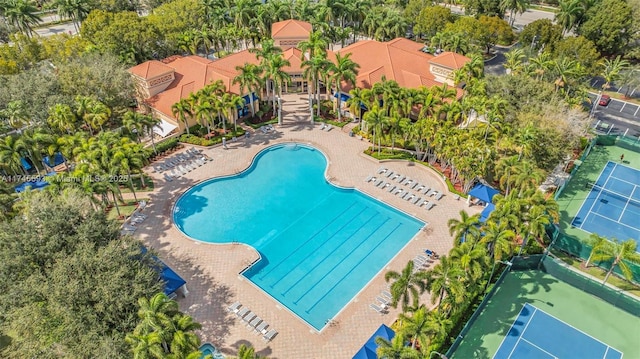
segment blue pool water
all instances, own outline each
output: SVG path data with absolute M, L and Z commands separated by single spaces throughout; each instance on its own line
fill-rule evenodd
M 297 144 L 285 144 L 271 147 L 258 154 L 249 169 L 235 176 L 213 179 L 194 186 L 179 199 L 174 208 L 174 220 L 179 229 L 192 238 L 205 242 L 218 243 L 241 242 L 253 247 L 261 254 L 261 260 L 242 274 L 309 324 L 319 330 L 345 306 L 407 243 L 424 226 L 424 222 L 407 215 L 356 190 L 335 187 L 325 180 L 327 161 L 321 152 L 309 146 Z
M 225 356 L 218 351 L 213 345 L 209 343 L 204 343 L 206 344 L 201 345 L 199 349 L 202 354 L 202 355 L 200 359 L 204 359 L 208 357 L 209 355 L 214 359 L 225 359 Z

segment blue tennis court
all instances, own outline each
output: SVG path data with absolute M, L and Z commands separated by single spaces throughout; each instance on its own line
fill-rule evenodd
M 640 171 L 621 164 L 609 161 L 604 168 L 597 181 L 591 187 L 590 191 L 573 221 L 571 225 L 590 233 L 595 233 L 608 238 L 616 238 L 620 240 L 625 240 L 631 238 L 640 243 L 640 202 Z
M 568 358 L 595 359 L 619 359 L 623 356 L 621 352 L 594 338 L 527 303 L 523 307 L 495 355 L 493 359 L 540 359 L 553 358 L 564 359 Z

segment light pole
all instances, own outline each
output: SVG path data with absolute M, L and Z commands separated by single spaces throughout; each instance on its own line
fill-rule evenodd
M 431 359 L 433 356 L 433 354 L 436 354 L 439 358 L 443 359 L 447 359 L 449 358 L 445 355 L 436 351 L 432 351 L 429 355 L 429 359 Z
M 484 293 L 486 293 L 490 283 L 495 270 L 496 265 L 497 263 L 501 263 L 511 267 L 513 263 L 509 261 L 505 261 L 499 260 L 495 262 L 494 262 L 490 276 L 484 290 Z
M 592 106 L 591 112 L 590 114 L 590 118 L 593 118 L 594 115 L 597 107 L 601 98 L 602 94 L 602 90 L 599 90 L 598 93 L 598 95 Z

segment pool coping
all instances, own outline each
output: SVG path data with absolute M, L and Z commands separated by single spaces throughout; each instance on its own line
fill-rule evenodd
M 189 239 L 202 244 L 213 245 L 242 245 L 250 249 L 257 254 L 257 258 L 245 266 L 238 274 L 239 280 L 245 281 L 275 302 L 277 308 L 283 308 L 301 321 L 310 328 L 312 333 L 318 334 L 322 334 L 332 321 L 337 317 L 351 304 L 357 301 L 358 297 L 383 271 L 387 270 L 390 263 L 407 248 L 406 247 L 414 241 L 418 235 L 428 227 L 429 223 L 381 199 L 372 196 L 354 187 L 341 186 L 332 182 L 328 175 L 329 169 L 331 163 L 330 158 L 324 150 L 314 143 L 299 141 L 286 141 L 273 144 L 266 147 L 254 154 L 247 167 L 242 170 L 232 174 L 208 178 L 197 182 L 192 185 L 176 199 L 171 207 L 171 224 L 183 235 Z M 209 181 L 237 176 L 251 169 L 260 155 L 276 147 L 283 147 L 291 144 L 303 146 L 318 151 L 324 156 L 326 163 L 324 174 L 325 182 L 337 188 L 356 191 L 361 194 L 371 199 L 381 203 L 423 224 L 417 232 L 383 265 L 381 269 L 372 276 L 348 302 L 344 304 L 340 310 L 332 317 L 327 320 L 324 326 L 319 330 L 288 307 L 256 284 L 243 274 L 250 269 L 256 264 L 262 260 L 262 256 L 259 250 L 249 244 L 241 242 L 231 242 L 219 243 L 203 241 L 192 237 L 187 234 L 176 224 L 174 219 L 175 209 L 178 201 L 194 187 L 205 182 Z

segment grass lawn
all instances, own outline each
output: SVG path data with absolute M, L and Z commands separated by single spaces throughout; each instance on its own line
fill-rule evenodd
M 111 219 L 120 221 L 124 221 L 124 218 L 128 217 L 134 212 L 137 207 L 137 203 L 132 200 L 128 201 L 125 201 L 125 204 L 118 204 L 119 212 L 120 210 L 120 215 L 125 217 L 118 218 L 118 212 L 115 207 L 115 206 L 109 209 L 107 215 L 108 219 Z M 143 200 L 148 201 L 148 198 L 140 198 L 139 201 Z

